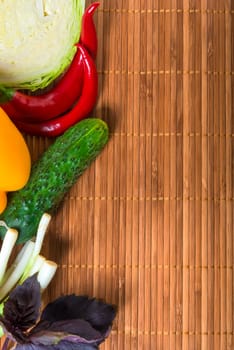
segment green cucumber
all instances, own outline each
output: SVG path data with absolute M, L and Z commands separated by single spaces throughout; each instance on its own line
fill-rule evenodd
M 62 135 L 56 138 L 55 142 L 46 150 L 42 156 L 32 167 L 31 175 L 29 180 L 25 187 L 9 196 L 7 209 L 0 215 L 0 220 L 3 220 L 9 227 L 17 229 L 19 233 L 18 243 L 22 243 L 30 239 L 35 236 L 41 216 L 46 212 L 52 214 L 58 207 L 65 195 L 70 189 L 84 171 L 102 150 L 108 140 L 108 128 L 105 122 L 100 119 L 90 118 L 79 122 L 74 126 L 70 128 Z M 0 236 L 4 237 L 6 230 L 5 226 L 0 226 Z

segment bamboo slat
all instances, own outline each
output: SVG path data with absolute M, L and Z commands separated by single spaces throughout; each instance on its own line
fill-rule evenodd
M 86 294 L 104 299 L 118 306 L 118 316 L 114 323 L 113 331 L 101 349 L 110 350 L 234 350 L 234 294 L 233 183 L 234 123 L 233 114 L 234 88 L 234 2 L 230 0 L 103 0 L 95 17 L 99 43 L 97 66 L 99 78 L 99 99 L 93 115 L 104 119 L 110 127 L 110 140 L 104 151 L 78 181 L 66 198 L 52 221 L 44 248 L 46 255 L 59 263 L 57 275 L 45 296 L 46 301 L 65 293 Z M 26 136 L 34 160 L 47 148 L 51 140 Z

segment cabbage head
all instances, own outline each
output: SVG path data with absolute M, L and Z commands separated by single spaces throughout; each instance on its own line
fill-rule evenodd
M 85 0 L 0 0 L 0 85 L 17 89 L 26 89 L 32 91 L 39 89 L 43 89 L 51 83 L 66 70 L 75 55 L 76 49 L 75 43 L 79 41 L 81 26 L 81 21 L 85 5 Z

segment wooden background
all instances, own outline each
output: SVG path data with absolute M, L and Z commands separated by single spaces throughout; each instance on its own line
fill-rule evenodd
M 101 348 L 107 350 L 233 350 L 234 304 L 233 175 L 233 156 L 234 124 L 233 120 L 234 38 L 234 0 L 104 0 L 95 16 L 99 43 L 97 66 L 99 77 L 99 100 L 93 115 L 104 119 L 110 127 L 111 136 L 108 145 L 100 156 L 77 182 L 53 219 L 43 248 L 47 257 L 59 263 L 58 273 L 45 297 L 50 300 L 64 293 L 86 294 L 99 297 L 118 306 L 118 316 L 114 324 L 112 334 Z M 27 137 L 33 159 L 37 158 L 48 146 L 51 140 Z
M 110 338 L 101 349 L 126 350 L 194 350 L 233 350 L 234 312 L 234 279 L 233 275 L 234 253 L 233 226 L 233 157 L 234 124 L 233 120 L 234 36 L 234 1 L 229 0 L 104 0 L 95 17 L 99 42 L 97 65 L 99 76 L 99 101 L 93 115 L 105 119 L 110 127 L 111 136 L 109 144 L 99 158 L 74 186 L 51 225 L 47 240 L 46 255 L 59 263 L 59 270 L 48 294 L 49 300 L 63 293 L 74 293 L 96 296 L 118 305 L 119 312 Z M 30 144 L 36 157 L 49 144 L 43 139 L 32 139 Z

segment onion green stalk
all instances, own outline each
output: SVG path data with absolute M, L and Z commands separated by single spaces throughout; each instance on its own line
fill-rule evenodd
M 19 252 L 11 266 L 7 269 L 5 273 L 1 282 L 1 285 L 4 285 L 7 280 L 22 258 L 28 245 L 30 242 L 29 240 L 28 242 L 24 244 L 24 245 Z
M 16 230 L 12 229 L 8 229 L 8 230 L 4 238 L 0 253 L 0 263 L 1 261 L 0 268 L 0 285 L 6 270 L 7 265 L 14 246 L 18 237 L 18 233 Z
M 29 271 L 28 273 L 28 277 L 30 277 L 35 274 L 39 272 L 43 264 L 46 260 L 44 256 L 40 255 L 38 255 L 35 260 L 33 265 Z
M 51 219 L 51 217 L 49 214 L 45 213 L 42 217 L 39 223 L 38 229 L 37 231 L 35 244 L 34 249 L 32 253 L 32 255 L 27 265 L 21 278 L 20 283 L 24 283 L 22 282 L 29 277 L 29 275 L 30 271 L 35 263 L 36 259 L 38 256 L 41 250 L 44 238 Z
M 6 282 L 0 288 L 0 300 L 2 301 L 12 289 L 16 284 L 23 273 L 33 252 L 35 244 L 34 242 L 29 242 L 25 251 L 22 258 L 21 258 L 19 262 L 13 270 Z
M 37 279 L 40 284 L 42 291 L 44 291 L 48 286 L 54 276 L 57 269 L 57 264 L 52 261 L 46 260 L 42 265 L 39 271 Z
M 16 285 L 21 284 L 29 277 L 37 273 L 37 279 L 40 284 L 42 293 L 46 289 L 54 276 L 57 269 L 57 265 L 55 262 L 48 260 L 40 254 L 46 232 L 51 219 L 49 214 L 45 213 L 41 218 L 38 228 L 35 241 L 30 240 L 23 245 L 11 266 L 7 267 L 8 262 L 18 237 L 18 232 L 15 230 L 7 227 L 7 232 L 4 238 L 0 252 L 0 315 L 3 315 L 4 303 L 7 299 L 10 292 Z M 0 338 L 3 334 L 3 330 L 0 326 Z M 4 225 L 6 224 L 0 221 L 0 225 Z

